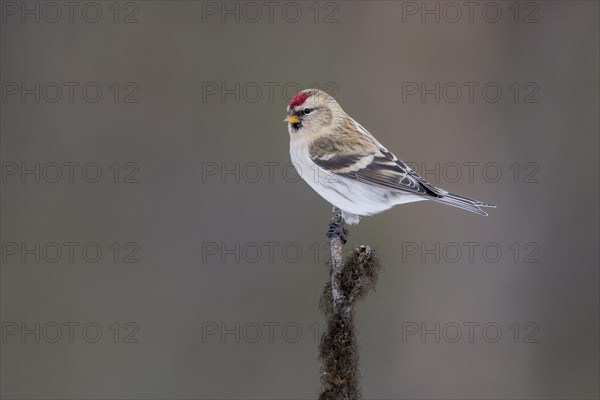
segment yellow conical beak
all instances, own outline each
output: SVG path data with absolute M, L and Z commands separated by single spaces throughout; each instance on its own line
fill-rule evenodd
M 296 115 L 291 115 L 284 119 L 284 122 L 293 123 L 291 124 L 300 122 L 300 118 Z

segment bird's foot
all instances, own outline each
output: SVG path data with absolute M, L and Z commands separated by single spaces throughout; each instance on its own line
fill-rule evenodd
M 347 232 L 344 226 L 343 222 L 339 223 L 334 223 L 330 224 L 329 228 L 326 234 L 327 239 L 332 239 L 333 237 L 338 236 L 342 242 L 342 244 L 346 244 L 347 240 L 346 232 L 347 234 Z

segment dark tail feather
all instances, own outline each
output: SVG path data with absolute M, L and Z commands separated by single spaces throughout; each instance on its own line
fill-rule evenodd
M 489 215 L 480 208 L 485 207 L 494 208 L 497 206 L 488 204 L 472 199 L 457 195 L 452 193 L 448 193 L 442 197 L 436 198 L 427 198 L 429 199 L 441 203 L 449 205 L 481 215 L 485 216 Z

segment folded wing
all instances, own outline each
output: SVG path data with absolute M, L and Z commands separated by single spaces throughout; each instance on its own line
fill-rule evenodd
M 364 183 L 380 187 L 428 197 L 438 198 L 444 196 L 446 192 L 432 185 L 418 175 L 403 162 L 381 146 L 374 146 L 370 149 L 358 149 L 354 152 L 347 154 L 334 153 L 332 150 L 339 147 L 322 141 L 331 141 L 332 137 L 316 141 L 310 149 L 311 158 L 314 163 L 328 172 Z

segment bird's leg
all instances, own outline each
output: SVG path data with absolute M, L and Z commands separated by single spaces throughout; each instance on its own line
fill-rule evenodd
M 329 228 L 326 234 L 326 238 L 330 239 L 335 236 L 338 236 L 342 242 L 342 244 L 346 244 L 347 240 L 347 236 L 346 235 L 347 231 L 344 226 L 344 222 L 342 218 L 339 222 L 336 222 L 332 221 L 329 226 Z

